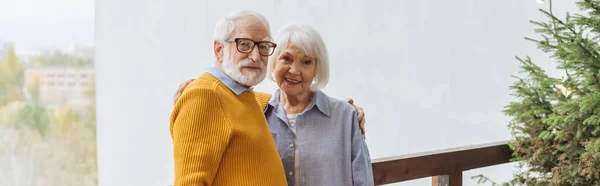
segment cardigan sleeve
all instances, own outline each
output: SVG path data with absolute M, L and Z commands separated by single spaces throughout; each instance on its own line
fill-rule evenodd
M 223 154 L 229 143 L 232 133 L 232 127 L 228 121 L 220 103 L 217 95 L 213 90 L 200 88 L 193 88 L 182 95 L 180 99 L 176 104 L 171 116 L 170 129 L 173 142 L 175 178 L 174 186 L 187 186 L 191 185 L 200 186 L 211 185 L 215 176 Z

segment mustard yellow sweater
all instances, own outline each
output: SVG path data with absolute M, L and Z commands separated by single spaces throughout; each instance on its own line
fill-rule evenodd
M 212 75 L 204 73 L 196 80 L 189 84 L 176 104 L 171 116 L 170 129 L 174 147 L 174 159 L 175 177 L 174 186 L 203 186 L 207 185 L 244 186 L 287 186 L 284 170 L 271 134 L 261 108 L 268 97 L 259 96 L 252 92 L 245 92 L 236 96 L 229 88 Z M 261 99 L 262 105 L 258 103 L 257 99 Z

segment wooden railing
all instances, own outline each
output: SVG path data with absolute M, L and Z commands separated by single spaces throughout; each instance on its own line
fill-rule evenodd
M 447 186 L 462 186 L 462 172 L 472 169 L 508 163 L 511 158 L 512 153 L 506 141 L 487 144 L 477 145 L 455 148 L 444 150 L 382 158 L 372 160 L 374 181 L 376 185 L 387 184 L 428 177 L 432 177 L 432 186 L 436 186 L 440 185 Z
M 506 142 L 497 142 L 493 143 L 485 144 L 454 148 L 443 150 L 390 157 L 374 159 L 372 160 L 373 174 L 375 185 L 389 184 L 421 178 L 432 177 L 432 186 L 462 186 L 462 172 L 473 169 L 501 164 L 508 163 L 512 156 L 512 152 Z

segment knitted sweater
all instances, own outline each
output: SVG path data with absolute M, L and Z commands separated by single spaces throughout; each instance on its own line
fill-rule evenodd
M 265 97 L 258 96 L 253 92 L 245 92 L 238 95 L 234 94 L 229 88 L 216 78 L 208 73 L 204 73 L 196 80 L 189 84 L 176 104 L 172 113 L 170 123 L 170 130 L 173 142 L 174 150 L 175 182 L 173 186 L 200 186 L 211 185 L 260 186 L 264 185 L 271 186 L 287 186 L 284 171 L 273 140 L 260 105 L 257 100 L 261 100 Z

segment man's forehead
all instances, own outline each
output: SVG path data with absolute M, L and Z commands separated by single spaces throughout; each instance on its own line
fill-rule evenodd
M 234 34 L 234 38 L 246 38 L 251 39 L 257 41 L 272 41 L 272 38 L 266 34 L 254 34 L 244 33 L 240 33 L 235 35 Z

